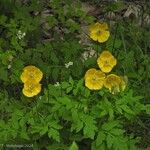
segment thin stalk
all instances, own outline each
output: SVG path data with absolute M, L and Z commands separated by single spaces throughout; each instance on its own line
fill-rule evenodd
M 117 36 L 118 26 L 118 22 L 115 30 L 115 36 L 113 42 L 112 52 L 114 50 L 116 38 Z

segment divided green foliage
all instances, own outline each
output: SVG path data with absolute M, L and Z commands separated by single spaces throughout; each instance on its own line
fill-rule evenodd
M 150 119 L 150 89 L 149 85 L 150 75 L 150 63 L 149 50 L 150 46 L 149 42 L 150 34 L 147 26 L 137 26 L 137 20 L 133 21 L 127 19 L 116 21 L 113 26 L 110 26 L 111 35 L 108 41 L 104 44 L 96 43 L 89 39 L 88 33 L 84 33 L 87 44 L 80 39 L 80 35 L 84 32 L 81 27 L 86 27 L 93 23 L 97 19 L 83 11 L 83 6 L 80 1 L 64 0 L 44 0 L 40 1 L 34 0 L 29 1 L 11 0 L 0 0 L 0 94 L 0 149 L 7 149 L 7 144 L 33 144 L 33 149 L 60 150 L 78 150 L 82 149 L 101 150 L 132 150 L 149 149 L 149 143 L 145 141 L 145 148 L 140 148 L 140 144 L 144 136 L 135 133 L 139 131 L 129 126 L 136 120 L 137 124 L 140 128 L 140 133 L 145 133 L 145 137 L 149 138 L 149 126 L 143 122 L 137 121 L 141 114 L 147 116 L 147 123 Z M 90 68 L 97 68 L 96 57 L 93 56 L 84 61 L 82 53 L 90 49 L 94 50 L 100 54 L 103 50 L 109 50 L 117 59 L 117 64 L 112 71 L 112 73 L 118 74 L 126 78 L 127 84 L 125 91 L 112 95 L 109 91 L 104 88 L 98 91 L 92 91 L 85 87 L 84 78 L 85 72 Z M 30 98 L 24 96 L 22 92 L 23 84 L 20 77 L 24 67 L 29 65 L 33 65 L 39 68 L 43 72 L 42 87 L 41 93 L 34 97 Z M 124 5 L 122 1 L 118 3 L 110 3 L 106 6 L 105 11 L 118 12 L 124 10 Z M 68 67 L 66 67 L 69 62 L 73 63 Z M 94 0 L 100 4 L 100 0 Z

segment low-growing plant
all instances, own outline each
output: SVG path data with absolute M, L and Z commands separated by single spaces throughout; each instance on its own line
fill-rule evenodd
M 149 131 L 149 125 L 142 122 L 140 115 L 147 115 L 150 121 L 149 83 L 150 77 L 150 61 L 148 49 L 150 48 L 149 41 L 149 34 L 147 25 L 142 27 L 129 20 L 120 20 L 120 22 L 115 22 L 113 26 L 109 25 L 108 19 L 104 22 L 86 14 L 82 9 L 82 5 L 80 1 L 62 0 L 48 0 L 38 1 L 34 0 L 28 1 L 16 1 L 2 0 L 0 3 L 0 69 L 0 109 L 1 116 L 0 125 L 0 149 L 7 149 L 11 147 L 19 148 L 57 150 L 89 150 L 138 150 L 143 139 L 142 135 L 139 135 L 129 126 L 135 123 L 143 129 Z M 83 53 L 94 50 L 94 55 L 88 55 L 85 59 Z M 84 43 L 80 36 L 84 31 L 84 37 L 89 43 Z M 88 27 L 88 31 L 82 30 L 81 26 Z M 146 143 L 145 149 L 150 147 L 149 143 Z

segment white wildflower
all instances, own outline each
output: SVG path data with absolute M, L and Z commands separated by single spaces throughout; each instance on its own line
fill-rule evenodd
M 96 58 L 97 56 L 97 52 L 91 48 L 89 46 L 88 50 L 84 51 L 82 54 L 82 60 L 83 62 L 87 60 L 88 58 L 95 57 Z
M 60 84 L 61 83 L 57 82 L 53 85 L 56 87 L 60 86 Z
M 11 67 L 10 63 L 7 67 L 9 70 Z
M 26 34 L 27 33 L 20 31 L 22 30 L 18 30 L 17 36 L 19 40 L 20 38 L 20 41 L 23 37 L 24 39 L 24 37 Z
M 65 67 L 68 68 L 73 65 L 73 62 L 69 62 L 65 64 Z

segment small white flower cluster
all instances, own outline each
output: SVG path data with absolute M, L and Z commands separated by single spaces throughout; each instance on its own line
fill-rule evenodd
M 96 59 L 97 55 L 97 52 L 91 48 L 89 48 L 89 49 L 83 52 L 82 55 L 82 61 L 86 61 L 88 58 L 95 57 Z
M 11 67 L 10 63 L 7 67 L 9 70 Z
M 27 33 L 20 31 L 22 30 L 18 30 L 17 36 L 20 41 L 23 37 L 24 39 L 24 37 L 26 34 Z
M 73 65 L 73 62 L 69 62 L 65 64 L 65 67 L 68 68 Z
M 57 82 L 53 85 L 56 87 L 60 86 L 60 84 L 61 83 Z

